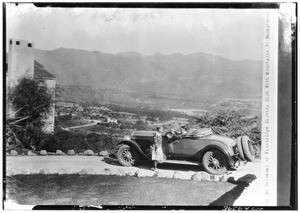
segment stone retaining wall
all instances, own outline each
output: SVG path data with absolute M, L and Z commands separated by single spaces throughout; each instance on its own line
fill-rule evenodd
M 50 171 L 46 168 L 41 169 L 39 172 L 31 172 L 27 169 L 23 169 L 19 171 L 13 170 L 7 170 L 6 173 L 7 176 L 18 175 L 43 174 L 41 175 L 54 174 L 62 175 L 65 174 L 92 175 L 107 175 L 126 176 L 130 176 L 138 178 L 152 177 L 153 178 L 170 178 L 183 180 L 202 181 L 214 181 L 218 182 L 225 181 L 231 182 L 248 184 L 252 182 L 257 177 L 254 175 L 246 175 L 237 179 L 231 176 L 230 174 L 226 173 L 222 175 L 211 175 L 205 172 L 191 172 L 163 170 L 159 170 L 156 172 L 148 170 L 131 167 L 130 168 L 126 167 L 127 168 L 104 168 L 100 170 L 95 170 L 91 168 L 86 168 L 75 171 L 71 171 L 65 168 L 61 168 L 56 171 Z

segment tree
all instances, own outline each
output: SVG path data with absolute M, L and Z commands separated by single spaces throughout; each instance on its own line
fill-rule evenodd
M 6 147 L 6 151 L 7 151 L 12 148 L 23 147 L 23 145 L 18 138 L 16 134 L 16 132 L 22 130 L 22 127 L 17 124 L 20 122 L 28 118 L 28 116 L 20 118 L 21 117 L 16 117 L 16 113 L 19 111 L 13 108 L 7 100 L 6 107 L 6 122 L 5 131 Z
M 19 124 L 24 127 L 25 131 L 18 131 L 17 133 L 25 148 L 38 148 L 40 143 L 43 138 L 44 133 L 41 131 L 44 125 L 43 118 L 45 118 L 50 111 L 53 102 L 51 93 L 48 89 L 44 81 L 32 79 L 27 77 L 24 77 L 19 80 L 17 85 L 14 87 L 9 95 L 9 100 L 12 105 L 15 109 L 20 109 L 16 114 L 17 117 L 27 117 L 27 119 L 20 121 Z

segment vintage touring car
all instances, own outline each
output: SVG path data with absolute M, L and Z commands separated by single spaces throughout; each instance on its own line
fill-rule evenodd
M 254 161 L 254 150 L 251 141 L 248 136 L 242 136 L 237 138 L 236 140 L 223 136 L 216 135 L 211 128 L 205 128 L 203 129 L 196 129 L 188 131 L 188 133 L 184 135 L 177 135 L 172 131 L 164 132 L 162 148 L 167 159 L 166 162 L 176 161 L 180 160 L 181 161 L 196 162 L 201 165 L 202 164 L 204 168 L 208 173 L 217 175 L 225 173 L 227 169 L 237 167 L 239 161 Z M 135 131 L 133 134 L 125 136 L 122 141 L 119 142 L 115 152 L 120 164 L 124 166 L 129 166 L 136 165 L 141 162 L 142 159 L 151 159 L 150 145 L 153 144 L 155 131 Z

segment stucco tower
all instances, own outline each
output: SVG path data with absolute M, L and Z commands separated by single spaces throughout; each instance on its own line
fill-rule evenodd
M 20 77 L 26 76 L 30 77 L 34 76 L 34 50 L 33 52 L 34 45 L 33 43 L 21 40 L 14 39 L 10 39 L 9 42 L 9 52 L 8 65 L 9 63 L 8 70 L 8 86 L 14 86 L 17 82 Z

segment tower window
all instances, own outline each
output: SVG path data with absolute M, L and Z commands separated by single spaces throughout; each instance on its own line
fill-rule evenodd
M 32 47 L 32 44 L 30 43 L 28 43 L 28 47 Z
M 12 40 L 10 40 L 9 43 L 12 44 Z
M 18 41 L 16 41 L 16 45 L 19 45 L 21 43 Z

